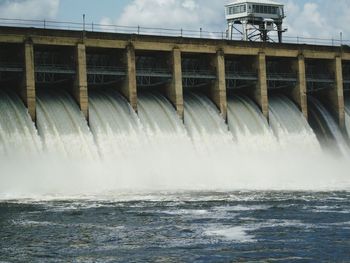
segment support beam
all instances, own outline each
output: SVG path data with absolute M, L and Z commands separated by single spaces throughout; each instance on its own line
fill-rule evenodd
M 36 121 L 36 97 L 35 80 L 34 57 L 34 48 L 32 43 L 27 41 L 24 45 L 24 64 L 25 62 L 24 73 L 23 82 L 22 86 L 20 90 L 20 95 L 25 105 L 28 109 L 28 111 L 33 121 Z
M 263 114 L 267 119 L 269 115 L 268 97 L 267 84 L 266 62 L 266 57 L 265 53 L 261 52 L 258 53 L 256 66 L 258 74 L 258 80 L 257 84 L 253 93 L 254 99 L 261 109 Z
M 182 120 L 184 119 L 184 105 L 183 92 L 182 77 L 181 56 L 181 50 L 178 48 L 174 48 L 171 54 L 170 64 L 172 71 L 172 79 L 171 84 L 167 86 L 166 93 L 167 98 L 172 102 L 176 109 L 177 113 Z
M 84 44 L 78 44 L 76 47 L 76 77 L 73 89 L 73 95 L 78 104 L 80 108 L 87 120 L 88 120 L 88 98 L 87 79 L 86 58 L 86 49 Z
M 216 72 L 216 79 L 213 83 L 210 88 L 210 96 L 213 101 L 219 109 L 223 118 L 226 120 L 227 118 L 227 105 L 226 86 L 225 65 L 225 56 L 223 51 L 221 50 L 220 50 L 214 55 L 213 59 L 212 64 Z
M 308 119 L 307 95 L 306 90 L 307 92 L 306 75 L 305 60 L 304 55 L 300 54 L 295 62 L 293 66 L 293 70 L 298 73 L 297 74 L 297 83 L 296 87 L 293 88 L 291 92 L 291 97 L 292 99 L 298 106 L 305 118 Z
M 338 122 L 341 129 L 345 129 L 345 115 L 344 100 L 343 79 L 342 65 L 342 61 L 340 56 L 336 56 L 333 62 L 331 68 L 332 66 L 331 72 L 334 72 L 335 76 L 335 83 L 334 87 L 327 91 L 327 98 L 329 98 L 330 107 L 336 118 Z
M 127 67 L 126 77 L 123 84 L 121 88 L 121 92 L 124 97 L 128 100 L 134 110 L 137 112 L 137 94 L 136 73 L 136 67 L 135 50 L 132 44 L 129 44 L 126 48 L 125 61 L 126 69 Z

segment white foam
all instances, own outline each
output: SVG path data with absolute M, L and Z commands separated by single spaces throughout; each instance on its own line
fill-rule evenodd
M 215 225 L 217 226 L 211 226 L 207 229 L 204 232 L 205 235 L 218 238 L 219 239 L 223 239 L 223 240 L 239 242 L 239 243 L 254 242 L 255 240 L 253 235 L 246 233 L 250 230 L 240 226 L 228 227 L 220 225 Z
M 315 150 L 318 146 L 313 147 L 314 135 L 303 118 L 295 106 L 291 106 L 289 101 L 280 112 L 279 100 L 272 102 L 272 109 L 278 110 L 274 123 L 281 126 L 277 133 L 287 135 L 289 141 L 305 141 L 308 147 L 300 149 L 281 147 L 273 147 L 279 140 L 271 140 L 272 133 L 260 113 L 249 103 L 242 107 L 242 112 L 250 112 L 251 123 L 241 126 L 243 131 L 249 130 L 251 135 L 255 127 L 259 127 L 264 131 L 259 139 L 267 139 L 264 152 L 253 150 L 242 151 L 236 140 L 241 131 L 231 133 L 214 104 L 202 95 L 192 95 L 186 98 L 185 128 L 170 102 L 159 94 L 139 93 L 139 113 L 138 117 L 120 95 L 104 93 L 92 97 L 91 122 L 93 136 L 73 99 L 66 94 L 57 101 L 52 102 L 53 95 L 39 96 L 38 126 L 47 148 L 81 158 L 63 159 L 47 156 L 31 160 L 26 159 L 0 160 L 1 171 L 0 198 L 7 199 L 15 198 L 102 199 L 130 200 L 159 198 L 180 200 L 193 199 L 204 200 L 227 199 L 226 195 L 211 193 L 247 190 L 316 191 L 350 190 L 350 180 L 349 176 L 350 162 L 349 157 L 333 158 Z M 192 194 L 182 196 L 162 194 L 167 192 L 208 191 L 211 195 L 199 197 Z M 249 132 L 242 137 L 247 139 L 241 145 L 255 144 L 245 137 L 250 137 Z M 96 144 L 102 157 L 102 162 L 98 157 L 97 149 L 93 150 Z M 288 123 L 289 111 L 292 116 L 292 123 Z M 245 121 L 237 117 L 241 123 Z M 54 143 L 50 143 L 53 137 Z M 230 127 L 235 123 L 231 122 Z

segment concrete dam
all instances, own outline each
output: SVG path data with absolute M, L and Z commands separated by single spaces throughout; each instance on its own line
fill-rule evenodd
M 338 181 L 324 175 L 324 151 L 333 153 L 337 156 L 349 156 L 350 108 L 350 47 L 285 44 L 127 34 L 7 27 L 0 27 L 0 155 L 5 158 L 36 156 L 58 156 L 72 160 L 83 160 L 89 163 L 108 162 L 112 171 L 106 185 L 116 184 L 131 188 L 136 182 L 147 188 L 156 185 L 163 189 L 174 184 L 178 189 L 209 187 L 217 188 L 233 186 L 258 189 L 288 187 L 295 189 L 313 187 L 316 179 L 323 188 Z M 340 169 L 339 176 L 347 174 L 347 167 L 333 164 Z M 83 178 L 97 188 L 95 176 Z M 309 182 L 299 180 L 310 174 Z M 250 174 L 257 174 L 251 178 L 241 179 Z M 183 170 L 193 175 L 189 179 Z M 299 165 L 291 166 L 290 159 Z M 133 175 L 141 173 L 148 174 L 138 177 Z M 280 181 L 288 177 L 288 182 Z

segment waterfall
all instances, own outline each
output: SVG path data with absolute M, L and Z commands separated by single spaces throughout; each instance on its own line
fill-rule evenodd
M 214 103 L 202 93 L 189 92 L 185 94 L 184 101 L 185 113 L 183 122 L 178 116 L 172 104 L 160 93 L 145 91 L 139 92 L 137 113 L 120 93 L 110 89 L 93 89 L 89 91 L 89 125 L 72 97 L 66 91 L 54 89 L 38 91 L 37 104 L 37 132 L 21 100 L 10 92 L 0 91 L 0 141 L 2 154 L 21 152 L 30 156 L 35 152 L 42 153 L 36 162 L 32 161 L 18 165 L 5 161 L 1 162 L 2 172 L 1 176 L 0 195 L 21 193 L 26 197 L 32 193 L 57 195 L 116 194 L 125 190 L 149 190 L 153 191 L 182 190 L 293 190 L 349 189 L 348 163 L 322 154 L 319 143 L 313 131 L 297 107 L 286 96 L 270 96 L 270 119 L 268 123 L 256 104 L 244 95 L 229 96 L 227 125 Z M 318 101 L 312 101 L 310 109 L 311 123 L 321 124 L 320 131 L 333 131 L 329 134 L 337 140 L 338 147 L 342 143 L 339 129 L 331 116 Z
M 255 151 L 261 152 L 262 151 L 270 151 L 278 148 L 278 143 L 266 119 L 259 108 L 252 100 L 245 96 L 239 95 L 241 96 L 229 96 L 228 101 L 228 126 L 235 139 L 235 141 L 240 150 L 243 150 L 248 152 Z
M 349 97 L 345 97 L 345 126 L 348 137 L 350 138 L 350 99 Z
M 317 132 L 319 138 L 323 143 L 321 144 L 325 147 L 334 151 L 340 151 L 344 155 L 349 155 L 349 150 L 345 139 L 332 115 L 328 112 L 321 102 L 311 96 L 309 99 L 309 118 L 311 124 Z
M 13 155 L 16 157 L 23 155 L 28 157 L 31 155 L 40 153 L 42 145 L 39 137 L 36 131 L 34 124 L 31 119 L 28 112 L 20 98 L 11 91 L 4 91 L 0 90 L 0 156 L 9 156 Z
M 217 108 L 206 96 L 199 93 L 186 93 L 184 99 L 184 105 L 185 111 L 184 118 L 184 122 L 188 132 L 196 147 L 200 152 L 205 151 L 212 153 L 219 148 L 222 150 L 226 150 L 233 147 L 233 137 L 219 112 Z
M 132 151 L 138 150 L 137 146 L 145 140 L 141 124 L 136 114 L 128 102 L 120 95 L 116 91 L 105 89 L 100 90 L 92 90 L 89 94 L 89 101 L 90 105 L 89 110 L 89 123 L 100 153 L 103 159 L 125 158 L 128 153 L 131 154 Z
M 45 92 L 38 92 L 37 101 L 37 123 L 38 131 L 43 141 L 46 152 L 56 155 L 57 154 L 69 158 L 73 158 L 93 160 L 97 159 L 98 155 L 92 135 L 85 119 L 78 106 L 67 92 L 60 90 L 45 90 Z
M 270 124 L 279 141 L 281 147 L 290 150 L 303 151 L 304 149 L 319 152 L 320 150 L 320 146 L 318 141 L 313 131 L 306 120 L 301 112 L 297 107 L 291 100 L 286 97 L 282 95 L 276 95 L 270 97 L 269 102 L 270 116 Z

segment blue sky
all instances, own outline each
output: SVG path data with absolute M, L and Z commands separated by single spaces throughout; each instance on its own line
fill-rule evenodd
M 123 10 L 127 4 L 130 4 L 131 0 L 61 0 L 59 8 L 57 15 L 57 19 L 61 20 L 74 21 L 81 19 L 81 15 L 85 13 L 89 21 L 90 20 L 96 22 L 100 21 L 103 17 L 116 17 L 120 16 Z
M 62 21 L 82 21 L 82 14 L 86 14 L 86 18 L 87 22 L 123 25 L 173 28 L 196 29 L 201 27 L 205 30 L 210 31 L 221 31 L 225 30 L 226 25 L 224 20 L 223 5 L 229 1 L 223 0 L 0 0 L 0 17 L 15 18 L 46 19 L 50 19 Z M 342 31 L 345 39 L 350 39 L 350 0 L 279 0 L 286 5 L 286 10 L 287 18 L 285 22 L 285 27 L 288 27 L 288 34 L 291 36 L 297 36 L 332 38 L 337 38 Z

